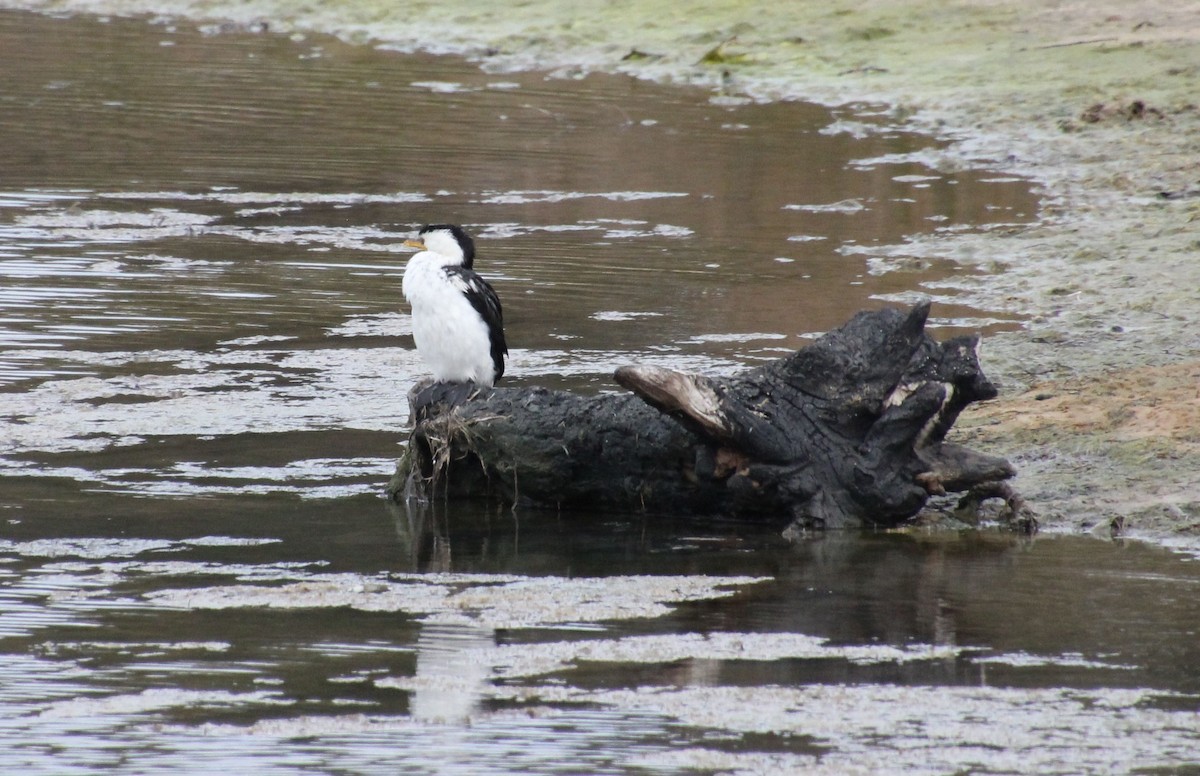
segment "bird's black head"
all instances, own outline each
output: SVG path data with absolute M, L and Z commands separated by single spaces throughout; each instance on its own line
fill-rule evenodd
M 467 269 L 472 269 L 475 256 L 475 248 L 473 240 L 461 226 L 450 224 L 432 224 L 421 227 L 418 234 L 424 241 L 433 233 L 448 233 L 453 239 L 461 250 L 463 258 L 462 266 Z

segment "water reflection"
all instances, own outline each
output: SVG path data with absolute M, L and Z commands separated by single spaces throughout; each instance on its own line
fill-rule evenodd
M 923 681 L 1025 685 L 1029 668 L 1043 669 L 1061 681 L 1095 683 L 1097 671 L 1107 674 L 1106 684 L 1200 689 L 1188 671 L 1191 635 L 1200 619 L 1200 607 L 1187 600 L 1200 581 L 1192 565 L 1172 562 L 1170 553 L 1134 544 L 1110 544 L 1082 538 L 1029 538 L 1004 534 L 862 535 L 829 534 L 789 546 L 771 532 L 742 525 L 696 525 L 652 517 L 632 525 L 607 521 L 603 515 L 474 514 L 457 511 L 453 522 L 425 521 L 423 542 L 405 534 L 401 548 L 424 547 L 433 551 L 414 559 L 422 570 L 541 573 L 564 566 L 580 577 L 610 573 L 738 575 L 774 580 L 740 589 L 735 605 L 686 607 L 655 622 L 652 630 L 673 633 L 801 633 L 837 645 L 926 645 L 930 656 L 955 658 Z M 758 681 L 781 681 L 794 670 L 798 681 L 811 681 L 814 666 L 765 663 Z M 851 665 L 842 678 L 863 678 Z M 428 506 L 412 511 L 429 516 Z M 396 517 L 410 513 L 397 506 Z M 745 677 L 745 667 L 731 668 Z
M 423 722 L 464 723 L 476 716 L 492 675 L 493 666 L 481 658 L 495 642 L 495 630 L 484 626 L 449 625 L 432 623 L 422 627 L 416 646 L 416 664 L 410 713 L 414 719 Z
M 433 771 L 510 747 L 521 753 L 498 772 L 555 773 L 569 755 L 620 773 L 636 771 L 645 758 L 786 753 L 804 766 L 817 751 L 839 763 L 910 750 L 921 738 L 918 717 L 962 737 L 963 749 L 947 739 L 937 762 L 958 760 L 999 725 L 1021 756 L 1052 767 L 1051 751 L 1089 763 L 1168 762 L 1200 734 L 1194 723 L 1200 692 L 1194 672 L 1197 570 L 1159 549 L 1070 538 L 993 535 L 831 535 L 795 546 L 745 524 L 682 525 L 651 517 L 630 523 L 599 515 L 386 509 L 377 499 L 298 503 L 283 510 L 242 497 L 223 506 L 192 498 L 175 501 L 174 538 L 167 538 L 160 511 L 138 512 L 129 496 L 92 494 L 87 512 L 98 527 L 119 514 L 128 537 L 48 536 L 62 505 L 25 508 L 20 540 L 0 542 L 6 590 L 0 642 L 9 656 L 0 682 L 7 699 L 0 734 L 31 742 L 69 740 L 82 768 L 106 764 L 115 751 L 148 769 L 171 768 L 222 739 L 230 762 L 279 764 L 308 756 Z M 1071 748 L 1056 736 L 1100 725 L 1122 731 L 1118 749 Z M 869 741 L 854 737 L 866 722 L 882 731 Z M 236 537 L 252 528 L 262 539 Z

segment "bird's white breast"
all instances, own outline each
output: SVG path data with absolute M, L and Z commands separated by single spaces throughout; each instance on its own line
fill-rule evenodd
M 409 261 L 402 280 L 403 294 L 411 306 L 413 334 L 417 350 L 432 371 L 435 379 L 443 381 L 472 381 L 489 386 L 493 384 L 495 370 L 491 355 L 490 335 L 486 324 L 465 296 L 466 286 L 459 278 L 448 276 L 442 269 L 445 263 L 440 255 L 426 251 L 415 254 Z

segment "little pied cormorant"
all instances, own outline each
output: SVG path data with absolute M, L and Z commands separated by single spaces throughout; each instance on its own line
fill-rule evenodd
M 504 359 L 508 352 L 504 334 L 501 303 L 492 286 L 473 270 L 475 251 L 473 241 L 460 226 L 446 224 L 422 226 L 416 239 L 405 240 L 405 245 L 421 249 L 408 260 L 402 282 L 402 291 L 412 310 L 412 328 L 417 351 L 432 370 L 436 381 L 471 382 L 490 387 L 504 374 Z

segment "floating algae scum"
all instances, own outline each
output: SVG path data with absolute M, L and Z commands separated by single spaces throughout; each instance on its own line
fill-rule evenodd
M 447 218 L 470 224 L 509 313 L 513 383 L 608 391 L 613 367 L 636 361 L 721 374 L 775 357 L 864 308 L 925 290 L 963 286 L 963 305 L 939 300 L 933 315 L 944 332 L 992 331 L 1002 380 L 1013 382 L 1011 333 L 1057 325 L 1023 318 L 1024 305 L 972 296 L 970 289 L 1023 277 L 1021 268 L 983 279 L 942 260 L 927 246 L 1046 235 L 1027 182 L 1011 175 L 949 166 L 954 150 L 897 128 L 879 108 L 744 103 L 733 61 L 725 94 L 712 98 L 721 65 L 693 89 L 563 71 L 548 80 L 518 56 L 553 46 L 553 35 L 509 47 L 512 73 L 292 31 L 265 6 L 239 6 L 242 26 L 231 8 L 150 7 L 200 19 L 200 28 L 183 21 L 0 13 L 0 137 L 0 371 L 0 766 L 36 773 L 126 771 L 307 773 L 986 772 L 1115 772 L 1174 768 L 1197 759 L 1197 566 L 1155 546 L 1046 535 L 1029 540 L 1001 533 L 833 535 L 793 545 L 752 526 L 587 514 L 497 513 L 466 506 L 391 507 L 378 495 L 396 457 L 407 386 L 419 372 L 399 303 L 400 240 L 416 222 Z M 311 6 L 307 27 L 350 35 L 364 5 Z M 652 38 L 621 44 L 649 56 L 624 66 L 668 69 Z M 449 31 L 491 29 L 445 7 Z M 716 53 L 735 58 L 754 37 L 747 29 Z M 693 64 L 735 30 L 693 44 Z

